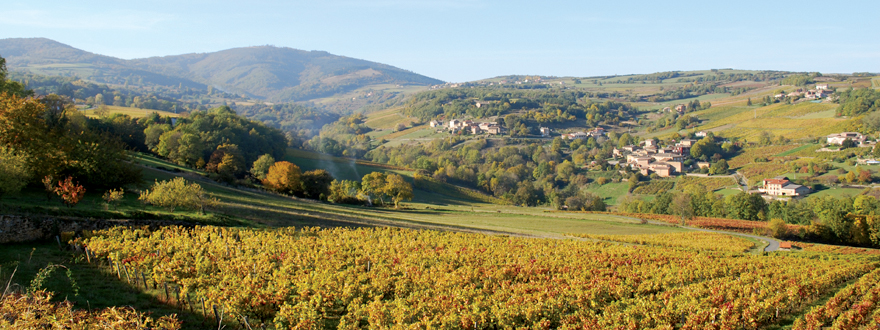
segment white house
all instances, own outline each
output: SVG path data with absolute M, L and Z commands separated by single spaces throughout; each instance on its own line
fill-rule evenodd
M 565 139 L 585 139 L 589 136 L 584 132 L 574 132 L 576 133 L 564 134 L 563 133 L 562 138 Z
M 547 127 L 540 127 L 540 132 L 542 137 L 548 137 L 550 134 L 550 129 Z
M 790 182 L 787 177 L 776 177 L 769 179 L 764 179 L 763 184 L 759 191 L 768 195 L 777 196 L 805 196 L 811 192 L 810 188 Z
M 841 145 L 846 139 L 850 139 L 857 144 L 863 144 L 866 139 L 863 135 L 857 132 L 845 132 L 841 133 L 833 134 L 827 136 L 827 144 L 834 144 Z
M 462 123 L 458 120 L 454 119 L 449 121 L 449 129 L 453 129 L 460 128 L 461 124 Z

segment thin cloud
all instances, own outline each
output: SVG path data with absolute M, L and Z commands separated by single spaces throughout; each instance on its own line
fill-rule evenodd
M 146 31 L 151 30 L 161 23 L 173 20 L 173 15 L 151 12 L 119 11 L 102 13 L 102 15 L 75 13 L 63 14 L 56 12 L 37 10 L 10 10 L 0 17 L 0 24 L 25 27 L 56 29 L 99 30 L 125 30 Z

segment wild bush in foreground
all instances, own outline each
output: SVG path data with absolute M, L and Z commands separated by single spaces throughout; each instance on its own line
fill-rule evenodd
M 27 294 L 9 294 L 0 299 L 0 328 L 14 330 L 47 329 L 108 329 L 131 330 L 147 329 L 166 330 L 175 330 L 180 328 L 180 322 L 172 315 L 154 319 L 129 307 L 115 307 L 94 311 L 75 310 L 70 302 L 51 302 L 52 294 L 41 290 Z
M 155 183 L 152 188 L 141 193 L 139 200 L 152 205 L 168 208 L 173 213 L 176 208 L 183 208 L 197 210 L 202 214 L 207 207 L 217 204 L 217 200 L 210 197 L 206 191 L 197 183 L 188 183 L 183 177 L 176 177 L 174 179 Z

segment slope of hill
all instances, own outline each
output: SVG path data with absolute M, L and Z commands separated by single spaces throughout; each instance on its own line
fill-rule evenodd
M 441 81 L 423 76 L 383 64 L 334 55 L 321 51 L 306 51 L 268 46 L 237 48 L 212 53 L 180 55 L 133 60 L 132 62 L 152 71 L 187 77 L 226 89 L 243 92 L 276 101 L 307 100 L 350 91 L 368 85 L 388 83 L 426 85 L 442 83 Z
M 0 56 L 6 58 L 8 68 L 12 71 L 25 71 L 47 76 L 55 76 L 78 77 L 100 83 L 124 85 L 145 86 L 160 86 L 187 87 L 197 89 L 205 89 L 206 85 L 182 77 L 165 75 L 141 69 L 135 66 L 131 65 L 130 61 L 92 53 L 85 51 L 46 38 L 11 38 L 9 39 L 0 39 Z
M 7 58 L 10 70 L 28 71 L 46 75 L 75 76 L 103 83 L 149 86 L 154 85 L 203 89 L 212 86 L 227 91 L 277 102 L 304 101 L 339 94 L 376 84 L 419 85 L 439 84 L 443 82 L 388 65 L 330 54 L 322 51 L 306 51 L 268 46 L 237 48 L 211 53 L 193 54 L 126 60 L 95 54 L 44 38 L 0 39 L 0 56 Z

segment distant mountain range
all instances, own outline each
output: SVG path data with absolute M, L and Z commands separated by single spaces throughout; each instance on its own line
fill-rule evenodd
M 100 83 L 142 86 L 188 87 L 198 89 L 205 89 L 211 86 L 227 92 L 241 94 L 274 102 L 306 101 L 317 98 L 326 97 L 373 85 L 386 84 L 409 85 L 430 85 L 443 83 L 442 81 L 383 64 L 336 55 L 321 51 L 308 51 L 270 46 L 236 48 L 210 53 L 190 54 L 127 60 L 91 53 L 46 38 L 11 38 L 0 40 L 0 57 L 6 58 L 9 71 L 28 71 L 38 74 L 54 76 L 75 76 Z

